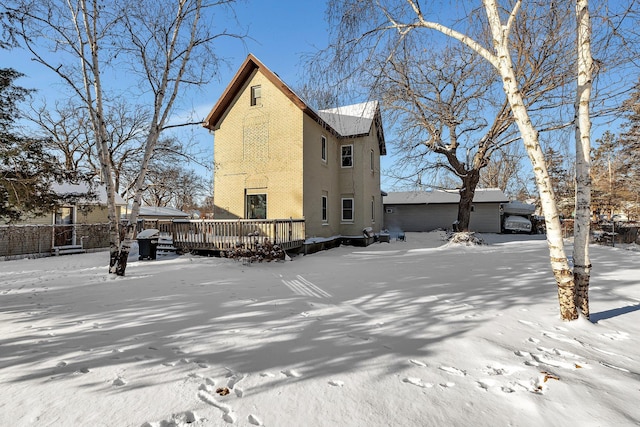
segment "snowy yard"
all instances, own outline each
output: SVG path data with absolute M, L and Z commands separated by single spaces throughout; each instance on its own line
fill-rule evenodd
M 407 242 L 378 243 L 365 248 L 341 247 L 284 262 L 247 265 L 232 260 L 192 256 L 164 256 L 155 261 L 139 261 L 133 253 L 124 279 L 107 275 L 108 252 L 39 259 L 0 262 L 0 425 L 5 426 L 286 426 L 630 426 L 640 422 L 640 252 L 592 245 L 591 322 L 562 323 L 544 237 L 483 235 L 489 245 L 473 247 L 447 245 L 440 233 L 407 233 Z

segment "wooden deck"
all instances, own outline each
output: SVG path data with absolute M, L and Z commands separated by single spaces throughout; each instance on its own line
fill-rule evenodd
M 144 219 L 140 228 L 156 228 L 162 233 L 171 233 L 173 240 L 173 246 L 180 252 L 199 251 L 226 251 L 241 245 L 247 248 L 254 249 L 258 243 L 263 243 L 266 239 L 287 251 L 301 248 L 305 240 L 305 220 L 298 219 L 248 220 L 249 219 L 229 220 L 173 220 L 169 221 Z

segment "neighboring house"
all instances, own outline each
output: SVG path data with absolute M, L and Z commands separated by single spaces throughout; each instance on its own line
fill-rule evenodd
M 78 200 L 74 203 L 64 204 L 57 207 L 55 212 L 30 219 L 23 223 L 28 224 L 53 224 L 55 227 L 53 247 L 76 245 L 81 245 L 80 238 L 77 234 L 75 224 L 95 224 L 108 223 L 107 194 L 104 186 L 96 186 L 93 197 L 85 197 L 90 191 L 86 183 L 74 184 L 67 183 L 63 184 L 53 183 L 52 187 L 53 191 L 62 196 L 76 196 Z M 117 193 L 115 197 L 117 219 L 127 204 Z
M 362 236 L 365 228 L 380 232 L 383 217 L 382 200 L 380 185 L 380 156 L 387 154 L 378 102 L 369 102 L 326 110 L 316 111 L 297 95 L 274 73 L 250 54 L 244 62 L 206 119 L 203 125 L 214 133 L 214 160 L 215 219 L 305 219 L 306 238 L 319 237 Z
M 169 207 L 141 206 L 139 212 L 138 219 L 157 219 L 161 220 L 184 219 L 189 219 L 190 215 L 189 214 L 177 209 Z
M 79 250 L 108 247 L 108 214 L 106 189 L 102 186 L 98 186 L 90 192 L 88 184 L 61 184 L 53 183 L 52 190 L 62 196 L 72 197 L 76 202 L 60 204 L 53 212 L 26 219 L 11 225 L 4 226 L 0 232 L 3 238 L 0 247 L 0 256 L 9 256 L 36 253 L 70 253 L 75 250 Z M 126 203 L 120 196 L 116 194 L 116 212 L 118 219 L 124 210 Z
M 385 210 L 384 225 L 391 233 L 402 231 L 423 232 L 438 229 L 453 229 L 453 223 L 457 220 L 458 204 L 460 198 L 458 190 L 433 190 L 431 191 L 397 192 L 389 192 L 384 198 L 384 206 Z M 471 231 L 497 233 L 501 232 L 500 204 L 510 201 L 500 189 L 476 189 L 473 202 L 469 227 Z

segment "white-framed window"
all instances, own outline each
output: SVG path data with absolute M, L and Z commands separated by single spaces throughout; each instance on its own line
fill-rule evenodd
M 354 198 L 342 198 L 341 201 L 342 207 L 342 211 L 341 220 L 344 222 L 354 222 Z
M 322 222 L 327 224 L 328 220 L 328 198 L 326 195 L 322 195 L 322 202 L 321 200 L 322 206 Z
M 321 138 L 321 157 L 322 161 L 326 163 L 327 159 L 327 140 L 325 136 L 323 135 Z
M 342 146 L 341 147 L 341 166 L 344 168 L 348 168 L 353 167 L 353 145 L 344 145 Z
M 372 196 L 371 203 L 371 220 L 373 224 L 375 221 L 375 196 Z
M 370 151 L 370 166 L 371 172 L 374 172 L 374 151 L 372 148 Z
M 261 105 L 261 85 L 251 86 L 251 100 L 250 105 L 253 106 L 257 106 Z

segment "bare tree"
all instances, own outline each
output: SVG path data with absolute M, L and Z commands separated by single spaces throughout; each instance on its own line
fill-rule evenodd
M 169 126 L 170 114 L 176 103 L 182 86 L 205 84 L 211 77 L 219 60 L 212 47 L 212 41 L 224 36 L 239 37 L 224 30 L 217 33 L 212 32 L 213 24 L 212 8 L 234 4 L 234 0 L 219 0 L 211 2 L 200 0 L 179 0 L 173 9 L 153 0 L 146 0 L 141 3 L 129 4 L 124 14 L 123 24 L 127 37 L 122 39 L 119 47 L 120 51 L 126 52 L 132 60 L 129 64 L 133 73 L 139 76 L 141 81 L 153 100 L 152 105 L 151 119 L 148 123 L 144 155 L 140 164 L 139 173 L 134 186 L 134 195 L 128 230 L 122 243 L 115 272 L 120 275 L 124 275 L 134 229 L 133 225 L 137 220 L 148 167 L 161 133 Z
M 225 36 L 234 36 L 226 30 L 213 32 L 215 12 L 222 8 L 231 10 L 234 0 L 179 0 L 169 5 L 150 0 L 144 0 L 135 3 L 114 1 L 106 6 L 99 0 L 72 0 L 63 3 L 52 0 L 14 0 L 6 7 L 14 32 L 38 62 L 56 73 L 72 90 L 87 108 L 98 149 L 101 171 L 108 195 L 110 229 L 110 272 L 124 276 L 140 202 L 146 172 L 161 132 L 170 127 L 168 121 L 184 86 L 204 84 L 215 75 L 219 59 L 213 49 L 213 40 Z M 119 87 L 114 75 L 125 69 L 135 85 L 126 89 L 131 94 L 137 86 L 141 96 L 150 99 L 150 118 L 145 125 L 144 151 L 134 186 L 134 203 L 125 239 L 121 242 L 119 238 L 118 221 L 115 214 L 113 171 L 109 157 L 109 136 L 106 124 L 105 100 L 108 93 L 115 93 Z M 102 79 L 109 71 L 114 78 L 108 82 L 113 86 L 106 87 Z
M 356 62 L 365 68 L 370 64 L 371 50 L 379 46 L 375 43 L 367 44 L 372 38 L 380 42 L 379 34 L 388 32 L 397 35 L 390 43 L 398 46 L 410 33 L 421 30 L 431 30 L 456 40 L 488 62 L 498 73 L 514 121 L 517 127 L 533 169 L 547 228 L 547 240 L 550 256 L 550 262 L 557 286 L 561 317 L 565 320 L 572 320 L 578 317 L 575 301 L 575 283 L 565 250 L 559 215 L 542 148 L 539 139 L 539 131 L 534 124 L 517 70 L 517 63 L 514 59 L 511 38 L 523 2 L 516 0 L 509 9 L 501 8 L 495 0 L 483 0 L 483 7 L 490 38 L 488 44 L 483 44 L 481 39 L 428 19 L 417 0 L 363 2 L 355 1 L 330 1 L 329 15 L 334 14 L 341 24 L 342 37 L 336 41 L 336 63 L 345 64 Z M 346 70 L 351 77 L 360 72 L 362 68 L 352 68 Z

